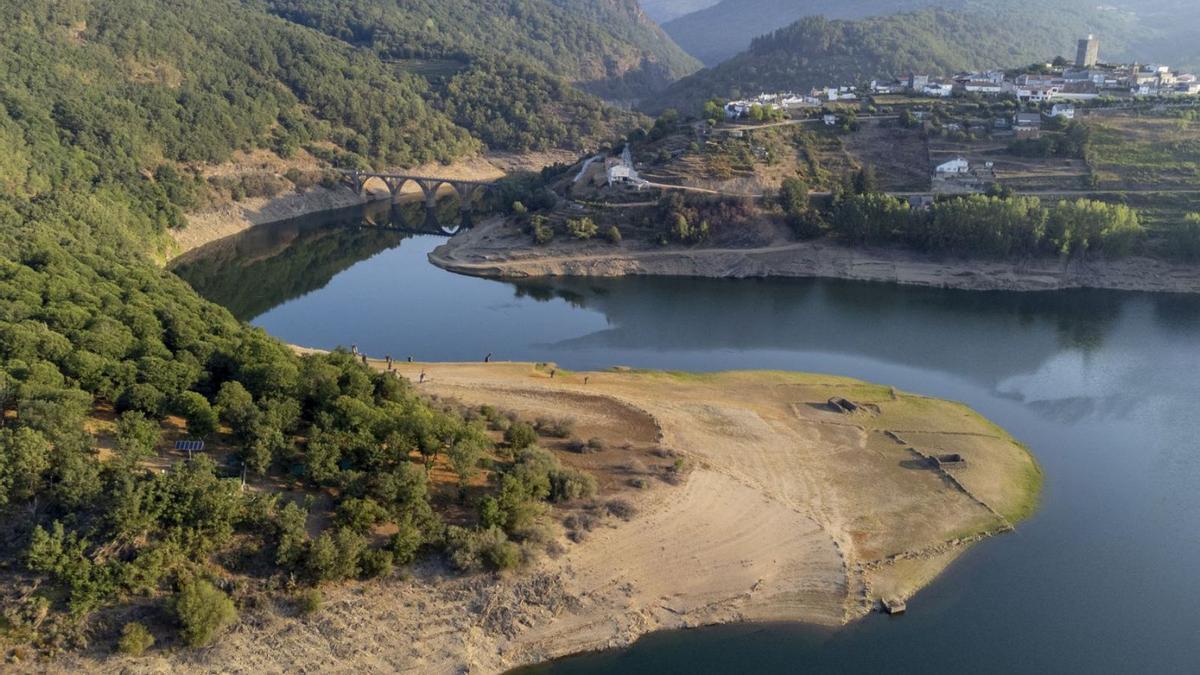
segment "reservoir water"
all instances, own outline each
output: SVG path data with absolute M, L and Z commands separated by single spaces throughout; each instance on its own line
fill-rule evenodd
M 596 369 L 619 365 L 665 369 L 708 370 L 765 368 L 834 373 L 889 384 L 909 391 L 963 401 L 1001 425 L 1030 448 L 1046 471 L 1043 505 L 1017 532 L 978 544 L 911 602 L 904 617 L 873 616 L 839 630 L 820 630 L 796 624 L 742 625 L 652 634 L 628 649 L 572 657 L 527 670 L 552 673 L 873 672 L 1200 672 L 1200 297 L 1084 291 L 1031 294 L 962 292 L 823 280 L 571 279 L 513 283 L 456 276 L 431 266 L 425 255 L 445 238 L 363 227 L 360 214 L 262 227 L 189 255 L 175 270 L 208 297 L 287 342 L 315 347 L 356 346 L 370 355 L 429 361 L 495 359 L 553 361 L 569 369 Z

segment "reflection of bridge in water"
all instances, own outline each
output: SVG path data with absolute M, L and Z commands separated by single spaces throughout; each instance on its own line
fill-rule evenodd
M 467 180 L 396 173 L 349 170 L 340 171 L 347 179 L 351 187 L 357 194 L 362 195 L 371 181 L 378 180 L 386 187 L 393 201 L 401 195 L 407 184 L 411 182 L 418 186 L 423 197 L 426 212 L 423 227 L 431 233 L 451 234 L 464 227 L 471 227 L 471 206 L 473 198 L 495 186 L 492 182 Z M 459 198 L 460 223 L 452 229 L 441 226 L 436 215 L 438 194 L 443 186 L 449 186 Z M 405 225 L 406 229 L 416 229 L 411 225 Z

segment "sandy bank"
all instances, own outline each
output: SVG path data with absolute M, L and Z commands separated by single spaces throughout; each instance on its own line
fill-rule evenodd
M 617 435 L 647 428 L 658 443 L 679 453 L 693 469 L 680 486 L 660 482 L 635 494 L 638 514 L 629 521 L 612 519 L 558 556 L 511 575 L 444 579 L 436 569 L 417 569 L 412 577 L 325 589 L 326 607 L 308 619 L 269 609 L 245 613 L 238 629 L 209 649 L 135 661 L 119 658 L 76 666 L 124 671 L 261 672 L 495 672 L 580 651 L 626 645 L 649 631 L 737 621 L 788 620 L 836 626 L 865 615 L 884 598 L 908 599 L 976 540 L 1008 530 L 1033 510 L 1042 477 L 1033 459 L 1006 434 L 962 405 L 900 393 L 889 388 L 831 376 L 756 371 L 701 375 L 622 371 L 555 374 L 531 364 L 401 364 L 398 371 L 410 380 L 425 372 L 424 392 L 473 404 L 488 403 L 525 414 L 570 415 L 586 427 L 607 429 Z M 959 452 L 967 463 L 952 469 L 938 468 L 928 456 Z M 826 403 L 836 395 L 865 406 L 854 414 L 836 411 Z
M 428 256 L 433 264 L 448 270 L 469 275 L 493 277 L 598 276 L 654 275 L 729 278 L 772 277 L 820 277 L 971 290 L 1041 291 L 1078 288 L 1191 293 L 1200 292 L 1200 265 L 1173 264 L 1155 259 L 1134 257 L 1118 260 L 1080 260 L 1034 259 L 1011 262 L 932 257 L 901 249 L 884 248 L 858 249 L 827 242 L 786 242 L 759 248 L 698 248 L 664 247 L 627 243 L 617 246 L 599 242 L 556 241 L 544 248 L 531 246 L 526 236 L 500 221 L 488 221 L 440 246 Z

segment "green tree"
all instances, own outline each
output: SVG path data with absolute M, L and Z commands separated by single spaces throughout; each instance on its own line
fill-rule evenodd
M 50 467 L 51 446 L 42 434 L 31 429 L 22 427 L 15 429 L 0 429 L 0 507 L 13 503 L 24 503 L 36 496 L 43 488 L 46 475 Z
M 180 625 L 180 636 L 188 646 L 198 647 L 210 644 L 219 633 L 237 620 L 237 612 L 233 603 L 229 597 L 206 580 L 196 579 L 182 584 L 172 603 L 173 610 Z
M 132 621 L 123 626 L 117 646 L 119 652 L 128 656 L 139 657 L 154 644 L 155 640 L 153 636 L 143 623 Z
M 568 232 L 575 238 L 581 240 L 587 240 L 592 238 L 598 233 L 598 225 L 588 217 L 584 217 L 577 219 L 568 219 L 566 222 Z
M 189 435 L 198 438 L 204 438 L 214 433 L 218 427 L 218 415 L 204 396 L 196 392 L 187 391 L 179 395 L 174 403 L 174 408 L 186 421 Z
M 533 426 L 525 422 L 515 422 L 504 432 L 504 441 L 514 451 L 523 450 L 536 444 L 538 440 L 538 435 Z
M 116 436 L 116 447 L 121 457 L 122 462 L 127 466 L 132 467 L 155 455 L 161 438 L 161 430 L 158 422 L 146 418 L 143 412 L 136 411 L 127 411 L 118 418 Z

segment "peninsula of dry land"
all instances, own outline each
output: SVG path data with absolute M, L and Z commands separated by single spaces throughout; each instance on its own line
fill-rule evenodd
M 554 447 L 564 463 L 595 474 L 601 501 L 620 496 L 617 518 L 578 510 L 562 518 L 568 536 L 561 551 L 528 568 L 500 576 L 444 577 L 439 570 L 420 568 L 411 576 L 329 588 L 320 614 L 299 618 L 266 607 L 207 651 L 72 665 L 135 671 L 319 671 L 494 672 L 575 652 L 625 645 L 649 631 L 739 621 L 790 620 L 837 627 L 878 608 L 906 601 L 976 541 L 1010 530 L 1036 508 L 1042 476 L 1032 456 L 1010 436 L 965 406 L 842 377 L 779 372 L 674 373 L 637 371 L 569 372 L 544 363 L 399 363 L 395 369 L 429 396 L 470 405 L 492 405 L 526 416 L 549 414 L 574 417 L 578 433 L 603 440 L 589 453 Z

